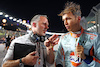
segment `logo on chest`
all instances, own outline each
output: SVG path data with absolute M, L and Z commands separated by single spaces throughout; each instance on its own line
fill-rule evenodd
M 70 57 L 70 62 L 71 62 L 73 66 L 79 66 L 81 64 L 82 60 L 82 59 L 76 56 L 74 52 L 71 52 Z

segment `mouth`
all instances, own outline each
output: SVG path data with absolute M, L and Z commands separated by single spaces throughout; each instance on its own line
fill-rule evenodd
M 43 30 L 44 34 L 47 30 L 45 30 L 47 29 Z
M 65 26 L 67 30 L 68 28 L 69 30 L 70 26 Z

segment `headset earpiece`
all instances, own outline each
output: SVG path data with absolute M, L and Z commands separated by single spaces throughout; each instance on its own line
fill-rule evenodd
M 37 42 L 44 42 L 45 40 L 45 36 L 40 36 L 36 34 L 33 34 L 32 32 L 31 37 L 32 41 Z

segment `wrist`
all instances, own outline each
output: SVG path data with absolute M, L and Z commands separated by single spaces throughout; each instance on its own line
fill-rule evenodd
M 82 58 L 84 61 L 86 58 L 86 56 L 84 54 Z
M 22 63 L 22 58 L 21 59 L 20 57 L 19 62 Z
M 53 48 L 47 48 L 47 52 L 52 52 L 53 50 Z
M 22 58 L 20 58 L 19 61 L 19 66 L 22 66 L 23 65 Z
M 53 53 L 53 48 L 47 48 L 47 54 Z
M 23 58 L 25 57 L 21 58 L 21 62 L 24 64 L 25 64 L 25 58 Z
M 93 57 L 91 56 L 87 56 L 86 54 L 86 59 L 82 59 L 88 64 L 89 64 L 93 61 Z

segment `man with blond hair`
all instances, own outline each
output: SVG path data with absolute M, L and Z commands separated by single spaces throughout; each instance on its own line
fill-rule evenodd
M 80 24 L 81 18 L 81 14 L 80 5 L 77 4 L 72 2 L 67 2 L 65 6 L 65 9 L 58 15 L 61 16 L 62 16 L 62 20 L 64 21 L 64 24 L 66 28 L 69 32 L 62 36 L 60 38 L 58 45 L 58 49 L 55 60 L 56 64 L 56 67 L 99 67 L 100 65 L 100 35 L 98 33 L 92 32 L 91 32 L 84 30 Z

